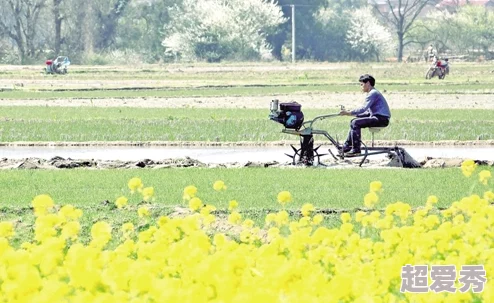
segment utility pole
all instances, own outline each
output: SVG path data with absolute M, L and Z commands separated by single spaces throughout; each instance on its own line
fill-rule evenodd
M 292 4 L 291 6 L 291 10 L 292 28 L 292 63 L 295 63 L 295 42 L 295 5 Z

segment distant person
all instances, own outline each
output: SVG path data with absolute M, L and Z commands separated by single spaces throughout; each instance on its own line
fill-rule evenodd
M 361 129 L 371 127 L 387 127 L 389 124 L 391 116 L 390 110 L 387 102 L 383 95 L 378 90 L 374 88 L 375 78 L 368 74 L 363 74 L 359 79 L 361 90 L 367 94 L 364 105 L 362 107 L 349 111 L 343 110 L 338 114 L 349 116 L 355 116 L 357 117 L 351 120 L 349 133 L 345 143 L 341 147 L 340 152 L 350 156 L 361 154 Z
M 435 52 L 432 44 L 430 44 L 427 50 L 428 58 L 429 62 L 431 62 L 431 61 L 435 55 Z

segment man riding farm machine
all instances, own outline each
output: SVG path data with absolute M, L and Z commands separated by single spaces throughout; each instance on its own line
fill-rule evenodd
M 366 146 L 362 141 L 363 150 L 362 154 L 351 156 L 346 155 L 341 152 L 342 148 L 338 141 L 333 138 L 327 131 L 312 128 L 315 122 L 325 119 L 339 116 L 340 113 L 317 116 L 312 120 L 304 122 L 304 115 L 301 109 L 301 105 L 296 102 L 279 103 L 279 100 L 272 100 L 270 107 L 269 119 L 284 125 L 283 133 L 299 136 L 301 145 L 300 148 L 296 148 L 291 144 L 294 154 L 292 155 L 285 154 L 293 159 L 293 164 L 296 165 L 302 164 L 307 166 L 311 166 L 321 164 L 320 158 L 326 154 L 320 154 L 319 151 L 320 146 L 314 148 L 314 135 L 321 135 L 327 138 L 337 151 L 334 154 L 330 147 L 328 151 L 336 161 L 348 158 L 362 157 L 359 166 L 361 167 L 364 162 L 369 155 L 387 154 L 390 159 L 395 159 L 399 166 L 406 168 L 418 168 L 422 166 L 415 160 L 402 148 L 397 146 L 391 147 L 382 147 Z M 370 128 L 371 133 L 374 130 Z

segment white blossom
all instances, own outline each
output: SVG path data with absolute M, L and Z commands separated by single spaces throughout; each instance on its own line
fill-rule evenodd
M 252 50 L 261 56 L 265 56 L 270 47 L 266 43 L 266 35 L 279 25 L 286 21 L 279 7 L 274 0 L 184 0 L 182 8 L 177 6 L 169 10 L 172 26 L 166 29 L 168 35 L 162 43 L 168 52 L 178 53 L 186 58 L 195 59 L 194 46 L 208 35 L 213 35 L 226 44 L 233 46 L 242 51 Z
M 372 13 L 370 7 L 366 7 L 355 10 L 351 14 L 351 23 L 346 36 L 347 41 L 355 51 L 365 57 L 368 57 L 374 55 L 378 57 L 384 55 L 390 51 L 392 47 L 392 36 L 389 30 L 384 26 L 379 23 L 377 18 Z

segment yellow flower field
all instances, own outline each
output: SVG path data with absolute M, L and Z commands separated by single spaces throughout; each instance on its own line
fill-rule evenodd
M 238 234 L 223 234 L 214 230 L 211 223 L 222 219 L 215 214 L 215 207 L 200 200 L 200 191 L 192 185 L 185 188 L 183 197 L 191 213 L 183 218 L 162 216 L 150 227 L 140 231 L 131 223 L 113 227 L 109 222 L 100 221 L 93 224 L 89 244 L 79 241 L 82 211 L 69 205 L 57 209 L 51 197 L 42 194 L 31 201 L 36 217 L 34 239 L 27 239 L 17 248 L 8 241 L 15 233 L 12 222 L 0 222 L 0 298 L 2 302 L 363 302 L 494 302 L 494 244 L 494 212 L 491 174 L 478 170 L 474 161 L 466 161 L 461 167 L 467 181 L 486 188 L 482 195 L 471 194 L 458 201 L 452 201 L 449 208 L 441 210 L 434 207 L 440 198 L 431 195 L 422 208 L 414 209 L 400 201 L 379 209 L 379 196 L 387 186 L 378 181 L 370 183 L 369 193 L 363 195 L 363 210 L 353 214 L 342 213 L 339 228 L 325 228 L 324 216 L 311 204 L 304 205 L 296 218 L 290 217 L 284 206 L 293 199 L 288 191 L 279 192 L 278 201 L 282 207 L 279 212 L 267 214 L 264 226 L 257 226 L 237 210 L 238 202 L 232 199 L 229 204 L 227 221 L 238 228 Z M 417 265 L 428 265 L 423 293 L 409 292 L 415 286 L 419 289 L 420 279 L 407 279 L 403 271 Z M 144 201 L 152 199 L 155 191 L 152 187 L 144 187 L 140 179 L 134 178 L 128 184 L 130 191 L 142 195 Z M 481 265 L 487 274 L 463 279 L 460 270 L 464 265 Z M 452 265 L 456 270 L 451 281 L 444 271 L 432 276 L 432 266 Z M 145 220 L 153 211 L 142 206 L 135 215 Z M 108 247 L 114 229 L 119 230 L 115 249 Z M 118 209 L 126 208 L 128 199 L 120 196 L 115 202 Z M 214 190 L 228 190 L 224 181 L 216 181 Z

